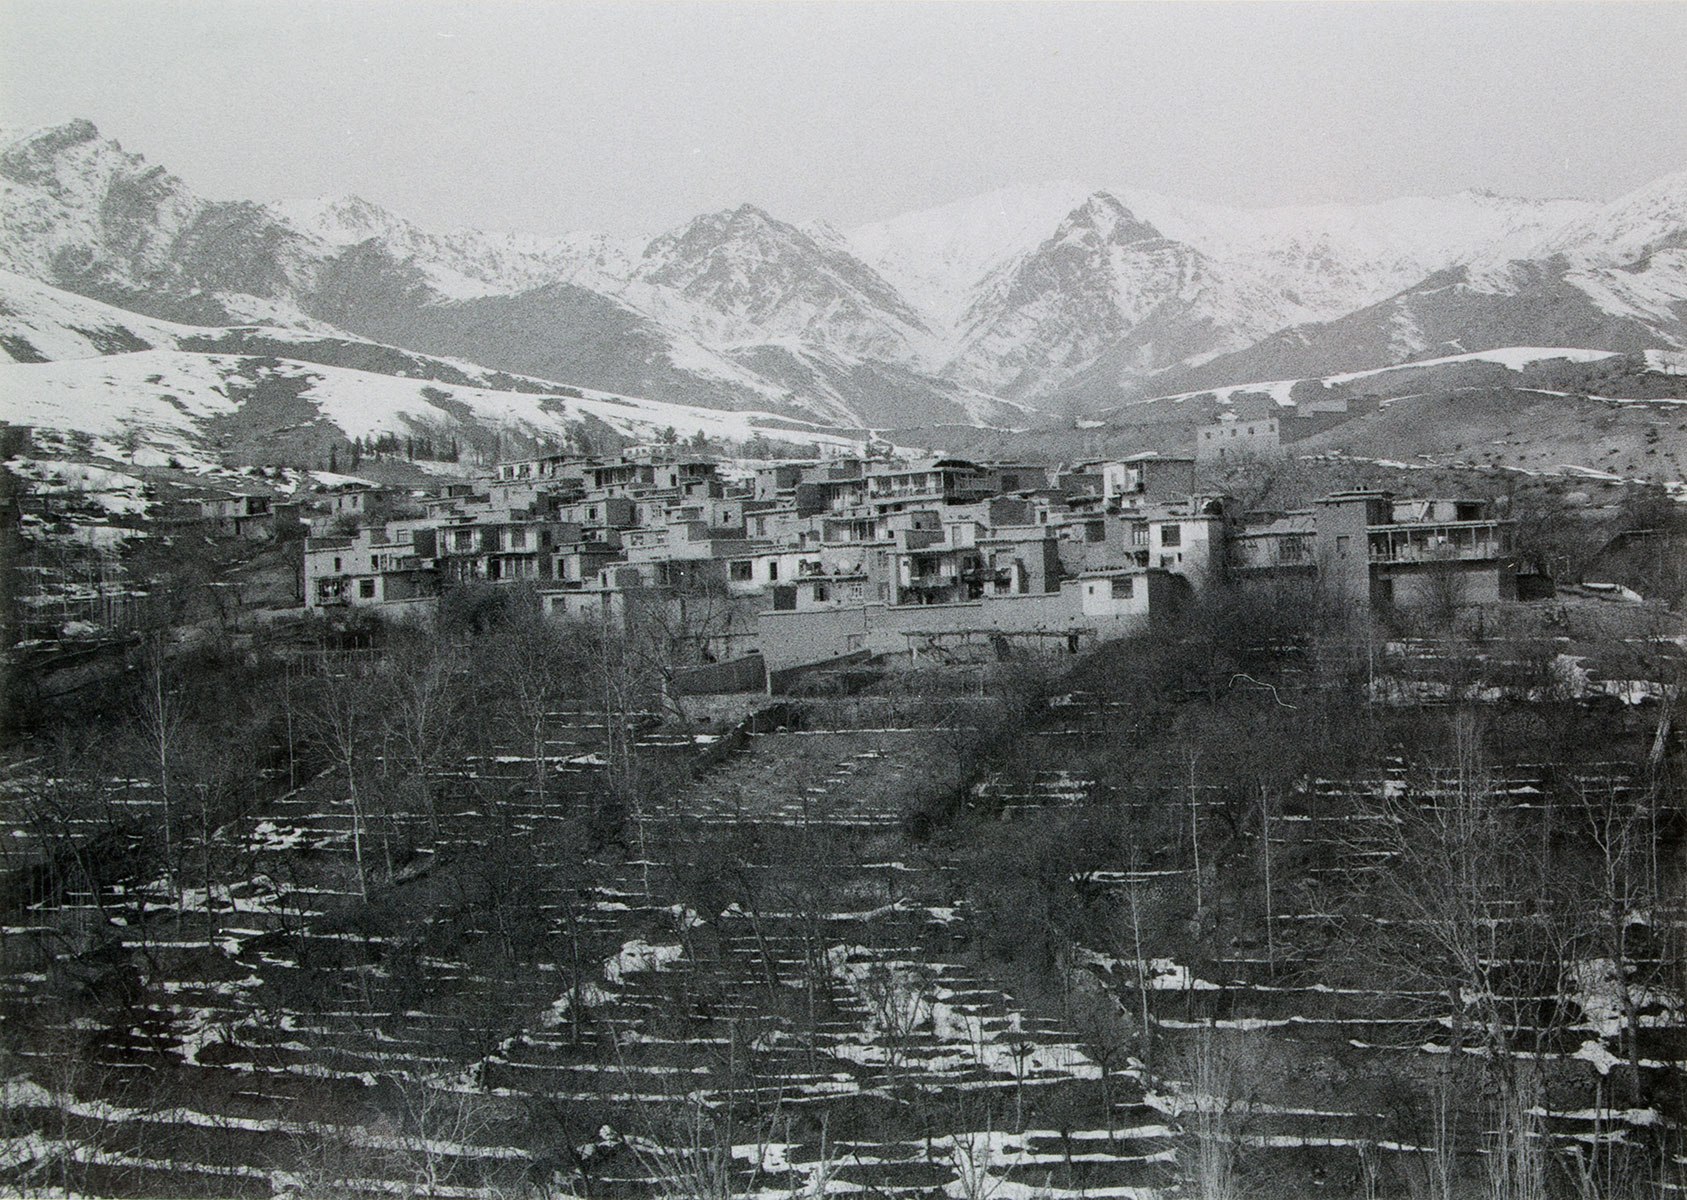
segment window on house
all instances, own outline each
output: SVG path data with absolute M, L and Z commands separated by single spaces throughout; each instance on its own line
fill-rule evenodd
M 768 580 L 773 581 L 779 579 L 779 565 L 776 559 L 768 562 Z
M 360 598 L 367 599 L 374 599 L 376 588 L 375 581 L 371 579 L 359 580 L 359 592 Z
M 829 598 L 828 586 L 825 584 L 817 584 L 814 588 L 814 600 L 817 602 L 826 602 Z
M 752 579 L 752 564 L 748 561 L 735 561 L 729 564 L 729 578 L 734 581 L 748 581 Z
M 333 561 L 333 568 L 335 572 L 339 572 L 343 570 L 342 562 L 342 558 L 336 556 Z
M 1177 524 L 1165 524 L 1160 527 L 1160 540 L 1162 546 L 1172 547 L 1181 546 L 1181 526 Z
M 1338 556 L 1345 557 L 1348 552 L 1350 537 L 1347 535 L 1338 535 L 1336 538 L 1336 549 Z
M 846 596 L 849 601 L 860 601 L 864 599 L 864 585 L 858 582 L 849 585 Z
M 1114 577 L 1111 581 L 1111 593 L 1113 599 L 1131 599 L 1134 594 L 1134 577 Z
M 516 549 L 525 548 L 527 543 L 526 532 L 524 529 L 511 529 L 509 536 L 509 544 L 512 549 Z

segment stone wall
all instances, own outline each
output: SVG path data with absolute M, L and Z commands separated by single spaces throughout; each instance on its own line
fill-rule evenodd
M 999 597 L 957 604 L 889 606 L 879 603 L 827 610 L 763 612 L 760 616 L 760 642 L 770 672 L 866 651 L 873 654 L 905 652 L 909 647 L 909 634 L 979 632 L 1062 634 L 1085 629 L 1104 637 L 1121 637 L 1144 627 L 1147 611 L 1115 614 L 1085 614 L 1078 581 L 1070 581 L 1057 593 Z
M 767 682 L 764 660 L 760 654 L 749 654 L 731 661 L 708 664 L 675 672 L 672 686 L 679 695 L 723 694 L 762 690 Z

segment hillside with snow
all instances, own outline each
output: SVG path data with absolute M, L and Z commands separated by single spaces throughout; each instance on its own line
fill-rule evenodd
M 93 453 L 151 466 L 172 458 L 187 463 L 310 461 L 349 439 L 418 436 L 477 445 L 570 445 L 599 425 L 635 441 L 653 441 L 665 431 L 738 444 L 760 438 L 850 448 L 860 443 L 829 428 L 802 424 L 774 414 L 698 409 L 589 391 L 534 394 L 449 385 L 270 357 L 151 350 L 54 362 L 0 364 L 0 422 L 90 436 Z
M 0 271 L 0 343 L 13 361 L 0 363 L 0 421 L 88 438 L 88 452 L 133 463 L 311 462 L 346 440 L 417 436 L 478 447 L 577 443 L 603 431 L 641 443 L 672 432 L 726 444 L 772 439 L 798 445 L 856 446 L 857 439 L 829 424 L 801 421 L 770 412 L 720 410 L 631 397 L 491 370 L 463 360 L 429 357 L 363 339 L 260 326 L 196 326 L 148 318 Z

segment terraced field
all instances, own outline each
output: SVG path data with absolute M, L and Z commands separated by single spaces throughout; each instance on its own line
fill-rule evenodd
M 1397 794 L 1418 776 L 1397 763 L 1362 781 L 1312 781 L 1284 801 L 1264 836 L 1284 870 L 1267 912 L 1221 945 L 1177 933 L 1197 880 L 1179 844 L 1089 865 L 1088 883 L 1121 909 L 1144 904 L 1179 915 L 1126 949 L 1117 938 L 1072 947 L 1059 964 L 1059 985 L 1016 995 L 1013 972 L 983 950 L 970 861 L 951 839 L 910 840 L 901 821 L 908 792 L 951 766 L 951 727 L 881 721 L 828 729 L 819 706 L 754 723 L 724 741 L 661 729 L 638 734 L 639 752 L 675 781 L 604 831 L 606 718 L 587 709 L 554 715 L 541 766 L 518 751 L 457 764 L 438 779 L 436 814 L 361 825 L 334 773 L 270 793 L 241 823 L 210 832 L 210 853 L 240 857 L 243 883 L 209 895 L 137 879 L 97 897 L 53 889 L 32 828 L 5 829 L 13 895 L 4 945 L 7 1056 L 0 1189 L 58 1195 L 776 1196 L 1149 1197 L 1197 1194 L 1216 1142 L 1261 1195 L 1412 1195 L 1443 1160 L 1468 1184 L 1497 1143 L 1483 1104 L 1457 1103 L 1438 1132 L 1431 1101 L 1445 1080 L 1459 1018 L 1439 994 L 1379 983 L 1374 971 L 1348 968 L 1354 911 L 1336 905 L 1350 879 L 1390 863 L 1352 828 L 1366 817 L 1352 793 Z M 1541 1070 L 1528 1135 L 1564 1153 L 1626 1143 L 1678 1148 L 1687 1053 L 1680 1000 L 1661 988 L 1641 996 L 1640 1100 L 1618 1089 L 1627 1057 L 1596 963 L 1574 1003 L 1542 1006 L 1538 1029 L 1518 1028 L 1511 1044 Z M 1064 696 L 1036 722 L 1037 763 L 974 782 L 961 813 L 1013 840 L 1050 814 L 1079 811 L 1126 823 L 1179 803 L 1215 845 L 1230 821 L 1218 794 L 1087 776 L 1081 750 L 1129 725 L 1130 716 L 1092 696 Z M 1632 970 L 1669 951 L 1687 919 L 1681 904 L 1652 910 L 1631 930 Z M 1548 763 L 1501 779 L 1506 802 L 1528 807 L 1550 792 Z M 145 818 L 153 799 L 135 781 L 112 781 L 111 809 Z M 381 886 L 362 900 L 357 853 L 380 863 Z M 1258 856 L 1257 831 L 1232 834 L 1232 860 Z M 1598 773 L 1601 788 L 1628 786 L 1615 762 Z M 104 822 L 83 840 L 115 836 Z

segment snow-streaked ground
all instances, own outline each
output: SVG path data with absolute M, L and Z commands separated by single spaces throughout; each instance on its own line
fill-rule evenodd
M 682 438 L 701 433 L 716 440 L 747 441 L 759 437 L 858 449 L 857 440 L 766 412 L 732 412 L 584 391 L 579 397 L 498 391 L 299 362 L 167 349 L 36 364 L 0 363 L 0 420 L 23 425 L 81 431 L 115 444 L 133 438 L 170 451 L 195 452 L 205 423 L 241 411 L 241 393 L 262 376 L 302 383 L 301 398 L 348 438 L 375 437 L 382 433 L 431 432 L 459 428 L 463 420 L 447 406 L 462 405 L 475 421 L 506 431 L 561 441 L 583 417 L 595 417 L 624 435 L 648 441 L 670 427 Z

